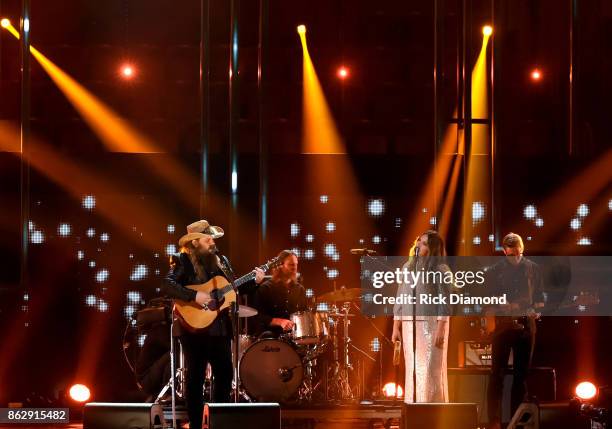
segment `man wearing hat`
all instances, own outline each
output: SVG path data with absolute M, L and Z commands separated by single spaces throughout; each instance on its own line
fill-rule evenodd
M 195 332 L 182 331 L 181 340 L 187 364 L 187 384 L 186 389 L 188 414 L 191 427 L 198 428 L 202 426 L 203 400 L 203 388 L 204 374 L 207 363 L 211 364 L 214 380 L 213 401 L 218 402 L 229 402 L 233 375 L 231 348 L 232 328 L 228 311 L 222 311 L 210 326 L 203 330 Z M 206 220 L 200 220 L 187 226 L 187 234 L 180 238 L 181 253 L 171 256 L 170 261 L 171 267 L 164 281 L 167 295 L 180 300 L 196 302 L 201 305 L 215 306 L 207 292 L 190 290 L 185 286 L 205 283 L 216 276 L 226 277 L 220 266 L 220 262 L 216 252 L 215 240 L 223 236 L 224 232 L 222 228 L 210 225 Z M 264 272 L 256 268 L 255 280 L 245 284 L 240 289 L 253 289 L 264 279 Z

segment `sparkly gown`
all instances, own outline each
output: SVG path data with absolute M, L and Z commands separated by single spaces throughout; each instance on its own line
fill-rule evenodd
M 447 356 L 449 329 L 449 316 L 424 316 L 417 304 L 416 319 L 416 402 L 448 402 Z M 411 305 L 396 305 L 394 309 L 394 320 L 401 320 L 402 338 L 405 362 L 404 402 L 413 403 L 413 388 L 414 384 L 413 375 L 414 366 L 413 331 L 414 322 L 412 316 L 413 309 Z M 435 338 L 438 322 L 446 321 L 445 326 L 445 338 L 443 348 L 435 347 Z M 408 284 L 401 284 L 397 292 L 411 294 L 412 290 Z M 415 293 L 424 292 L 424 285 L 418 281 Z M 407 268 L 408 263 L 403 267 Z

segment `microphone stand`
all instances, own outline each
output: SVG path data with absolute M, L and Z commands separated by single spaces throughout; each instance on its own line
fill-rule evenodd
M 226 275 L 232 287 L 236 294 L 236 300 L 230 305 L 230 315 L 232 323 L 233 345 L 232 344 L 233 354 L 232 358 L 233 376 L 235 385 L 233 392 L 233 403 L 239 403 L 239 391 L 240 387 L 238 366 L 239 350 L 239 337 L 240 333 L 239 326 L 239 293 L 235 285 L 235 275 L 232 267 L 227 257 L 226 257 L 218 252 L 217 253 L 223 266 L 222 270 Z
M 413 355 L 413 403 L 417 403 L 417 396 L 416 392 L 417 384 L 416 365 L 417 357 L 417 343 L 416 345 L 417 338 L 416 331 L 417 327 L 416 322 L 416 301 L 417 287 L 416 282 L 413 289 L 413 295 L 415 298 L 413 302 L 412 309 L 412 341 Z M 418 269 L 417 265 L 418 261 L 419 250 L 418 245 L 415 249 L 415 274 Z

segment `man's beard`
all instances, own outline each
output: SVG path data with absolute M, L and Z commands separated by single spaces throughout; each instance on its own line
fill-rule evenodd
M 196 259 L 198 264 L 207 272 L 215 272 L 218 268 L 218 260 L 216 254 L 211 253 L 210 250 L 204 250 L 196 249 Z

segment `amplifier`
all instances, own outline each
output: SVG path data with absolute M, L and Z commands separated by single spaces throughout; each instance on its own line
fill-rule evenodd
M 450 402 L 472 402 L 478 404 L 478 417 L 479 423 L 488 423 L 487 408 L 487 389 L 489 384 L 490 368 L 473 368 L 448 368 L 448 375 L 449 397 Z M 534 396 L 540 401 L 556 401 L 556 376 L 554 368 L 542 367 L 529 368 L 527 380 L 529 394 Z M 505 373 L 504 386 L 502 397 L 502 423 L 508 422 L 512 416 L 510 414 L 510 405 L 511 387 L 513 380 L 512 369 L 507 369 Z
M 459 341 L 458 366 L 462 368 L 477 367 L 491 367 L 492 361 L 492 345 L 490 341 Z M 513 354 L 511 350 L 509 357 L 508 364 L 513 365 Z

